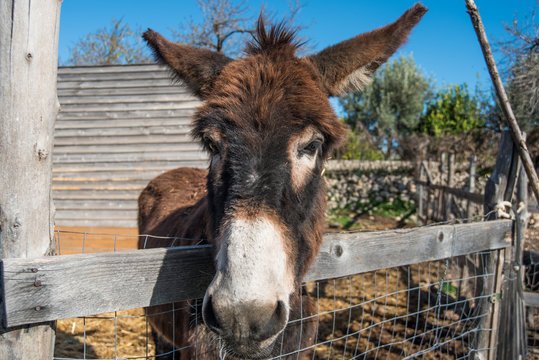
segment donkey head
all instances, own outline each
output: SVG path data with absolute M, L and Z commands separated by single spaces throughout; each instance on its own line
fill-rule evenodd
M 392 24 L 340 43 L 309 57 L 297 57 L 295 53 L 299 45 L 294 39 L 294 33 L 280 24 L 267 31 L 260 19 L 253 40 L 247 47 L 245 57 L 234 61 L 220 53 L 170 42 L 150 29 L 143 35 L 159 60 L 169 65 L 175 73 L 204 103 L 195 114 L 193 135 L 202 142 L 211 159 L 207 181 L 209 210 L 212 218 L 213 236 L 216 249 L 216 274 L 206 292 L 203 304 L 203 317 L 207 326 L 222 337 L 230 351 L 241 357 L 257 358 L 268 356 L 277 337 L 284 329 L 288 321 L 293 297 L 298 295 L 302 279 L 320 248 L 325 201 L 325 182 L 322 175 L 324 163 L 335 147 L 342 143 L 346 131 L 331 107 L 327 96 L 337 96 L 363 88 L 375 70 L 388 59 L 405 40 L 426 10 L 419 2 Z

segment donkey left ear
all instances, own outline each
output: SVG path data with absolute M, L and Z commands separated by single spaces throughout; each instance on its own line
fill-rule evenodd
M 205 49 L 187 45 L 182 45 L 171 42 L 158 33 L 148 29 L 143 35 L 143 37 L 154 52 L 155 56 L 158 61 L 166 64 L 175 72 L 179 79 L 183 80 L 196 96 L 205 98 L 212 87 L 215 80 L 224 66 L 233 60 L 223 54 Z
M 372 75 L 406 40 L 413 27 L 418 23 L 427 10 L 421 3 L 417 3 L 408 10 L 395 22 L 370 32 L 362 34 L 327 48 L 317 54 L 308 57 L 318 71 L 324 86 L 329 96 L 341 96 L 351 92 L 360 90 L 367 85 Z

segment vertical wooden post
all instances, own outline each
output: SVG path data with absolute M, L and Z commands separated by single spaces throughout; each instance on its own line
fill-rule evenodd
M 483 279 L 483 295 L 494 294 L 494 296 L 486 297 L 481 301 L 481 312 L 486 315 L 482 317 L 479 325 L 480 331 L 478 335 L 476 347 L 478 349 L 477 358 L 482 359 L 494 359 L 494 353 L 496 334 L 492 334 L 492 331 L 497 331 L 498 326 L 497 321 L 497 315 L 499 310 L 498 297 L 496 292 L 501 285 L 500 279 L 498 277 L 499 261 L 503 258 L 498 249 L 497 253 L 491 253 L 481 256 L 482 264 L 487 274 L 495 274 L 490 278 Z M 497 220 L 496 205 L 505 200 L 512 198 L 514 187 L 510 186 L 512 182 L 511 178 L 516 177 L 519 166 L 518 161 L 518 157 L 513 157 L 517 150 L 514 145 L 509 132 L 504 132 L 501 136 L 495 168 L 485 187 L 484 202 L 484 212 L 486 216 L 486 220 Z M 514 159 L 517 163 L 513 164 Z
M 517 185 L 517 207 L 520 211 L 516 213 L 515 233 L 513 237 L 512 252 L 507 259 L 503 287 L 503 295 L 500 312 L 500 323 L 504 325 L 499 327 L 498 337 L 497 358 L 501 360 L 525 359 L 527 352 L 526 313 L 523 298 L 523 273 L 522 262 L 524 234 L 527 227 L 528 215 L 527 207 L 528 203 L 528 196 L 527 189 L 528 185 L 525 169 L 521 167 Z
M 54 209 L 51 192 L 53 133 L 55 119 L 59 108 L 56 91 L 56 85 L 60 0 L 50 0 L 30 1 L 15 0 L 1 2 L 0 19 L 0 170 L 0 259 L 19 257 L 35 257 L 52 254 L 55 248 L 53 232 L 54 220 Z M 37 325 L 8 329 L 0 325 L 0 359 L 19 360 L 52 359 L 55 334 L 51 323 Z M 0 303 L 0 313 L 2 320 L 4 306 Z
M 424 191 L 424 187 L 421 183 L 420 185 L 419 183 L 417 193 L 418 200 L 417 217 L 421 225 L 425 225 L 426 223 L 426 218 L 427 217 L 423 218 L 423 203 Z M 420 163 L 420 170 L 419 179 L 420 181 L 424 181 L 425 175 L 424 163 Z
M 472 155 L 470 158 L 469 178 L 468 187 L 468 191 L 472 193 L 475 192 L 475 187 L 476 165 L 476 156 Z M 466 212 L 467 222 L 471 222 L 472 213 L 472 209 L 473 203 L 469 200 L 467 200 L 467 207 Z
M 454 164 L 455 154 L 451 152 L 448 156 L 448 165 L 447 182 L 447 186 L 451 188 L 454 184 Z M 452 196 L 451 194 L 447 193 L 446 196 L 445 202 L 444 219 L 447 220 L 451 220 Z
M 445 220 L 444 218 L 443 220 L 443 215 L 442 210 L 444 205 L 445 193 L 443 190 L 438 190 L 438 204 L 434 205 L 436 206 L 436 210 L 435 221 Z M 439 166 L 440 180 L 439 184 L 443 186 L 445 178 L 445 172 L 446 166 L 445 164 L 446 154 L 445 152 L 441 152 Z

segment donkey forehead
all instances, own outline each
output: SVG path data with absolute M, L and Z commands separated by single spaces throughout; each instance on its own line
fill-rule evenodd
M 312 67 L 305 60 L 294 57 L 284 58 L 274 58 L 267 56 L 257 55 L 234 61 L 225 66 L 214 85 L 212 93 L 207 100 L 208 108 L 216 109 L 233 124 L 242 127 L 253 127 L 259 130 L 266 128 L 271 129 L 285 125 L 305 126 L 311 122 L 316 122 L 333 115 L 332 109 L 320 83 L 316 81 Z

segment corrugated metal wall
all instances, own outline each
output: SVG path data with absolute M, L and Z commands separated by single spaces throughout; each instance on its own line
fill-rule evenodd
M 57 211 L 55 224 L 67 226 L 109 226 L 136 227 L 137 198 L 141 191 L 152 178 L 167 170 L 182 166 L 207 167 L 207 157 L 198 144 L 193 142 L 188 134 L 190 130 L 190 117 L 199 103 L 185 88 L 171 81 L 169 70 L 159 65 L 128 65 L 122 66 L 88 67 L 60 67 L 58 73 L 58 93 L 61 109 L 56 122 L 53 161 L 53 194 Z

